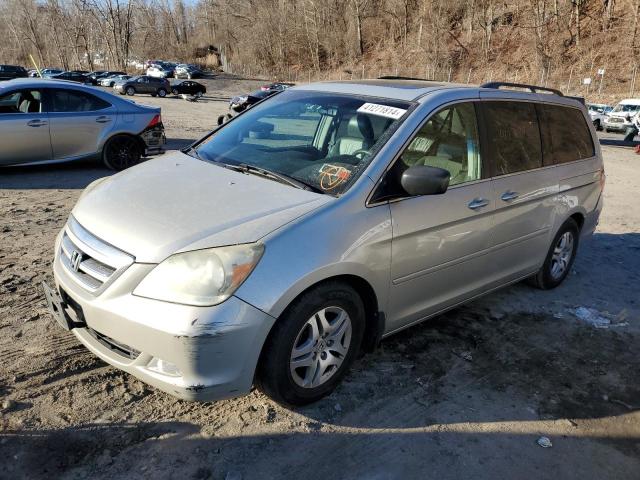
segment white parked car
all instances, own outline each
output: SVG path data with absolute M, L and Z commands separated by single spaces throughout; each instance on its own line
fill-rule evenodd
M 601 130 L 604 128 L 604 124 L 605 120 L 609 114 L 613 109 L 610 105 L 602 104 L 596 104 L 590 103 L 587 104 L 588 112 L 593 123 L 597 130 Z
M 173 76 L 173 70 L 169 68 L 166 68 L 160 65 L 152 65 L 146 70 L 146 75 L 157 78 L 169 78 Z
M 640 99 L 624 99 L 617 104 L 604 121 L 604 127 L 607 132 L 615 131 L 624 133 L 628 127 L 632 125 L 631 119 L 640 111 Z

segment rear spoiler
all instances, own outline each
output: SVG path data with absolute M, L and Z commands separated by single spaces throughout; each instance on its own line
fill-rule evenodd
M 566 96 L 566 98 L 569 98 L 577 101 L 584 105 L 586 105 L 586 102 L 584 97 L 576 96 Z

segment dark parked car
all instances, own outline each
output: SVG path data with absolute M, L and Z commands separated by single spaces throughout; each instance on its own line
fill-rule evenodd
M 49 76 L 48 78 L 58 80 L 66 80 L 84 84 L 93 84 L 92 80 L 89 76 L 79 73 L 73 72 L 67 71 L 69 72 L 65 72 Z
M 166 79 L 152 77 L 144 75 L 146 76 L 137 76 L 123 82 L 114 84 L 114 90 L 122 95 L 126 94 L 131 96 L 135 94 L 150 94 L 153 96 L 165 97 L 171 90 L 170 82 Z
M 201 77 L 203 73 L 201 69 L 195 65 L 189 64 L 181 64 L 176 66 L 174 70 L 174 74 L 175 78 L 185 78 L 189 79 Z
M 28 76 L 28 72 L 24 68 L 20 66 L 8 65 L 0 65 L 0 80 L 8 80 L 16 78 L 24 78 Z
M 54 75 L 61 74 L 59 73 L 64 73 L 64 70 L 52 68 L 41 69 L 41 74 L 42 78 L 49 78 Z
M 261 88 L 262 91 L 281 91 L 295 85 L 294 83 L 280 82 L 276 82 L 265 85 L 264 84 Z
M 197 96 L 202 95 L 206 93 L 206 87 L 203 85 L 197 82 L 189 80 L 174 83 L 171 87 L 171 91 L 173 95 L 185 94 L 190 95 Z
M 241 95 L 233 97 L 230 101 L 229 108 L 236 112 L 241 112 L 258 102 L 278 92 L 277 90 L 270 90 L 266 91 L 262 90 L 258 90 L 245 95 Z
M 99 71 L 95 72 L 92 72 L 89 74 L 92 84 L 96 85 L 100 84 L 101 80 L 108 77 L 119 75 L 124 75 L 127 73 L 120 71 Z

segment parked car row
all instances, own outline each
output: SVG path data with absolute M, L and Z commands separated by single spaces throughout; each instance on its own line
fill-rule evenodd
M 238 113 L 243 111 L 262 100 L 295 85 L 294 83 L 275 82 L 263 86 L 258 90 L 243 95 L 239 95 L 232 97 L 229 103 L 229 109 Z
M 165 78 L 159 78 L 146 75 L 142 75 L 115 81 L 113 87 L 116 92 L 122 95 L 149 94 L 152 96 L 157 96 L 163 98 L 169 93 L 176 95 L 184 94 L 198 97 L 206 94 L 206 87 L 200 83 L 190 80 L 176 82 L 172 84 Z
M 146 75 L 158 78 L 184 78 L 189 79 L 201 77 L 203 75 L 203 71 L 197 66 L 193 64 L 177 64 L 172 62 L 158 61 L 152 61 L 154 62 L 149 62 L 146 71 Z

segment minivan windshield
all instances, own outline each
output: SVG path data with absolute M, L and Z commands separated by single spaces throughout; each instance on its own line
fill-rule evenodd
M 296 90 L 286 90 L 247 110 L 207 138 L 193 149 L 186 152 L 203 160 L 219 163 L 231 167 L 256 167 L 252 172 L 273 173 L 272 179 L 287 178 L 310 189 L 337 196 L 346 191 L 397 127 L 410 107 L 410 103 L 390 99 L 370 98 L 352 95 Z

